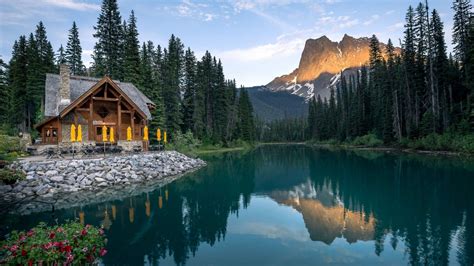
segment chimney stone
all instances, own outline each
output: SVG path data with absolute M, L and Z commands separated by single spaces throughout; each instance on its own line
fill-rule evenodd
M 69 65 L 65 64 L 61 64 L 60 67 L 60 84 L 59 93 L 60 101 L 60 105 L 68 105 L 71 103 L 70 90 L 70 70 Z

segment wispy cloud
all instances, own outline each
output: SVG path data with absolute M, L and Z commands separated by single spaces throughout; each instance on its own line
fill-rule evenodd
M 13 25 L 22 25 L 24 22 L 36 17 L 46 17 L 54 19 L 62 16 L 58 13 L 50 11 L 51 8 L 74 10 L 75 11 L 95 11 L 100 9 L 100 5 L 83 2 L 80 2 L 76 0 L 37 0 L 35 1 L 21 0 L 15 1 L 0 1 L 0 21 L 2 24 Z
M 94 4 L 83 2 L 72 0 L 41 0 L 46 4 L 50 4 L 48 5 L 64 8 L 71 9 L 79 11 L 95 10 L 99 10 L 100 6 L 96 4 Z
M 372 15 L 369 20 L 366 21 L 362 24 L 366 26 L 371 24 L 378 20 L 380 17 L 380 15 L 376 14 L 374 15 Z
M 299 39 L 292 39 L 294 40 L 281 39 L 274 43 L 270 43 L 253 47 L 239 49 L 235 49 L 226 51 L 219 53 L 219 56 L 225 60 L 232 60 L 246 62 L 259 61 L 263 61 L 272 58 L 280 56 L 285 56 L 301 52 L 304 46 L 305 39 Z
M 208 22 L 213 20 L 218 17 L 218 14 L 214 12 L 210 6 L 206 4 L 198 2 L 194 2 L 190 0 L 182 0 L 179 4 L 166 10 L 174 10 L 175 14 L 182 17 L 190 18 L 194 18 L 199 20 Z

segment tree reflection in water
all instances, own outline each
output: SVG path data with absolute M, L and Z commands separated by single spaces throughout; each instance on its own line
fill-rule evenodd
M 456 159 L 402 155 L 384 155 L 377 153 L 318 150 L 303 146 L 267 146 L 248 153 L 230 153 L 208 156 L 208 166 L 155 192 L 102 204 L 85 206 L 81 209 L 58 210 L 55 215 L 60 221 L 76 217 L 85 222 L 104 226 L 107 230 L 109 254 L 104 258 L 104 264 L 126 264 L 135 265 L 145 263 L 155 264 L 171 256 L 176 264 L 185 264 L 191 256 L 195 256 L 201 243 L 212 245 L 225 239 L 230 214 L 237 216 L 250 205 L 252 196 L 263 196 L 290 207 L 301 213 L 311 240 L 331 245 L 335 239 L 342 238 L 349 243 L 360 241 L 373 241 L 375 254 L 383 256 L 387 236 L 394 250 L 402 242 L 410 264 L 448 264 L 450 249 L 456 248 L 455 260 L 462 265 L 472 265 L 474 261 L 474 201 L 471 197 L 474 180 L 472 163 L 463 163 Z M 40 213 L 24 217 L 8 216 L 0 225 L 17 228 L 27 228 L 41 221 L 53 222 L 50 213 Z

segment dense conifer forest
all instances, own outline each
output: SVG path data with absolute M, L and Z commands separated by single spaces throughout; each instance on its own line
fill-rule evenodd
M 455 0 L 452 5 L 454 11 L 453 44 L 453 53 L 447 54 L 443 23 L 436 9 L 430 9 L 427 2 L 421 3 L 415 8 L 409 6 L 406 15 L 404 38 L 398 41 L 401 47 L 401 53 L 396 53 L 395 44 L 389 39 L 386 50 L 382 51 L 375 35 L 371 36 L 370 53 L 370 60 L 366 66 L 362 66 L 358 75 L 342 78 L 336 89 L 331 91 L 330 99 L 315 97 L 310 100 L 307 120 L 291 119 L 260 125 L 257 131 L 261 141 L 299 141 L 306 140 L 340 142 L 355 141 L 361 145 L 361 136 L 376 143 L 399 144 L 420 140 L 423 147 L 432 144 L 439 147 L 434 148 L 448 149 L 454 138 L 462 142 L 455 145 L 464 146 L 467 150 L 474 151 L 474 139 L 471 134 L 474 123 L 474 19 L 470 0 Z M 306 133 L 301 132 L 305 127 Z
M 11 134 L 19 132 L 31 132 L 35 135 L 34 125 L 42 120 L 42 106 L 44 95 L 45 73 L 58 73 L 59 65 L 65 63 L 69 65 L 73 75 L 85 75 L 100 78 L 107 75 L 113 79 L 132 83 L 136 86 L 156 104 L 150 129 L 153 133 L 158 128 L 167 130 L 171 139 L 179 132 L 191 132 L 196 137 L 205 142 L 227 144 L 235 140 L 251 141 L 255 139 L 255 130 L 252 107 L 246 90 L 236 88 L 236 82 L 225 78 L 222 62 L 207 51 L 202 58 L 198 59 L 193 51 L 185 46 L 177 36 L 172 35 L 167 45 L 161 46 L 150 41 L 139 43 L 138 20 L 133 10 L 127 19 L 123 20 L 116 0 L 103 0 L 95 29 L 94 37 L 96 41 L 93 52 L 93 65 L 87 69 L 84 65 L 81 56 L 80 30 L 73 21 L 66 46 L 61 45 L 55 52 L 47 37 L 46 29 L 43 23 L 39 22 L 34 33 L 27 36 L 20 36 L 13 45 L 11 61 L 7 63 L 0 59 L 0 124 L 4 130 Z

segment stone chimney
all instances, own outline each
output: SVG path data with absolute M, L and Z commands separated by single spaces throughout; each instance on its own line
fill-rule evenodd
M 59 91 L 60 105 L 65 106 L 65 105 L 69 105 L 71 103 L 70 90 L 70 72 L 69 65 L 65 64 L 61 64 L 60 67 L 60 86 Z

